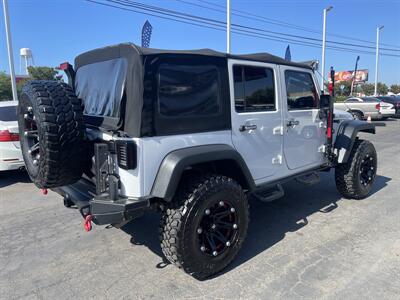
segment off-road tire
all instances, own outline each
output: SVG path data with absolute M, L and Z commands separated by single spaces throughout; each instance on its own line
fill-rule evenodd
M 219 175 L 209 175 L 194 179 L 180 185 L 175 198 L 168 206 L 161 219 L 160 226 L 160 239 L 162 251 L 167 259 L 173 264 L 187 273 L 200 280 L 209 277 L 225 268 L 235 257 L 240 249 L 247 234 L 249 215 L 247 198 L 240 185 L 230 178 Z M 201 219 L 200 215 L 206 208 L 212 202 L 228 199 L 234 206 L 239 217 L 238 225 L 237 240 L 219 256 L 213 257 L 208 256 L 201 252 L 197 243 L 197 227 Z
M 83 108 L 81 100 L 76 97 L 71 87 L 64 83 L 57 81 L 30 81 L 23 87 L 18 108 L 19 114 L 18 118 L 22 152 L 26 166 L 27 171 L 31 179 L 38 188 L 51 188 L 71 184 L 80 179 L 83 171 L 83 139 L 84 135 Z M 39 156 L 34 159 L 28 151 L 30 147 L 28 140 L 23 136 L 27 130 L 27 113 L 28 111 L 36 126 L 39 146 Z
M 371 142 L 357 138 L 355 142 L 348 160 L 347 163 L 338 165 L 335 169 L 335 180 L 338 191 L 344 198 L 353 199 L 362 199 L 368 196 L 371 191 L 376 175 L 377 167 L 377 156 L 375 148 Z M 362 184 L 360 178 L 360 169 L 362 164 L 365 159 L 369 159 L 372 157 L 373 160 L 372 165 L 373 170 L 372 180 L 366 185 Z

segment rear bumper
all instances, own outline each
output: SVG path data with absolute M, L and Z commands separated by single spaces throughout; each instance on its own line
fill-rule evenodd
M 24 162 L 21 151 L 19 142 L 1 142 L 0 145 L 0 171 L 14 170 L 19 169 L 24 167 Z
M 150 203 L 148 199 L 119 197 L 115 200 L 111 199 L 108 194 L 100 195 L 101 196 L 95 195 L 95 187 L 91 182 L 85 179 L 82 179 L 75 184 L 51 189 L 54 191 L 73 202 L 79 209 L 83 216 L 90 214 L 92 217 L 94 223 L 98 225 L 113 224 L 119 224 L 123 222 L 129 221 L 143 214 L 148 208 L 149 210 Z
M 12 170 L 23 169 L 25 165 L 23 159 L 22 161 L 18 159 L 14 160 L 4 160 L 0 159 L 0 171 L 5 171 Z
M 394 109 L 383 109 L 385 110 L 381 110 L 380 112 L 383 117 L 388 117 L 395 116 L 396 114 L 396 110 Z

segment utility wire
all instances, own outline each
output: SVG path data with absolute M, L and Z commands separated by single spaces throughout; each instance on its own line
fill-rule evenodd
M 182 16 L 187 19 L 188 17 L 191 21 L 198 20 L 202 20 L 208 22 L 224 25 L 227 23 L 217 20 L 194 15 L 173 10 L 171 10 L 155 6 L 149 5 L 144 4 L 133 1 L 125 0 L 107 0 L 107 1 L 119 4 L 137 8 L 141 8 L 148 9 L 152 11 L 162 11 L 171 16 L 178 17 Z M 237 24 L 232 23 L 231 26 L 245 29 L 255 31 L 259 31 L 275 35 L 285 36 L 298 39 L 302 39 L 311 41 L 322 42 L 321 39 L 302 36 L 290 34 L 268 30 Z M 330 44 L 335 44 L 343 46 L 357 47 L 363 49 L 367 48 L 375 50 L 376 47 L 357 44 L 347 43 L 327 40 L 326 42 Z M 400 53 L 400 49 L 381 48 L 381 50 L 388 51 L 395 51 Z M 184 2 L 188 1 L 179 0 L 177 1 Z
M 308 32 L 322 34 L 322 31 L 317 30 L 281 21 L 269 18 L 259 15 L 241 10 L 231 9 L 233 11 L 232 14 L 248 19 L 250 15 L 255 19 L 259 21 L 280 26 L 291 28 Z M 183 0 L 175 0 L 177 1 L 204 8 L 218 11 L 226 14 L 226 10 L 222 10 L 220 9 L 216 10 L 215 7 L 219 7 L 225 9 L 225 6 L 208 1 L 204 0 L 197 0 L 198 2 L 205 3 L 214 7 L 208 7 L 187 1 Z M 344 39 L 372 44 L 375 44 L 375 42 L 367 40 L 357 38 L 343 35 L 335 34 L 327 32 L 327 35 L 338 37 Z M 385 46 L 394 47 L 400 49 L 400 45 L 395 45 L 380 43 L 380 44 Z
M 182 14 L 169 10 L 153 6 L 143 5 L 145 4 L 137 5 L 129 1 L 119 0 L 105 0 L 107 3 L 91 0 L 86 0 L 86 1 L 123 10 L 156 17 L 163 19 L 211 29 L 225 32 L 225 22 L 207 18 L 199 17 L 187 14 Z M 321 48 L 321 45 L 313 43 L 267 35 L 264 33 L 253 32 L 242 28 L 234 28 L 231 32 L 241 35 L 286 43 L 290 41 L 294 44 L 317 48 Z M 327 46 L 328 49 L 356 53 L 373 54 L 375 53 L 361 50 L 332 46 Z M 385 56 L 400 57 L 400 56 L 392 54 L 380 54 Z M 136 8 L 137 9 L 132 9 L 131 7 Z

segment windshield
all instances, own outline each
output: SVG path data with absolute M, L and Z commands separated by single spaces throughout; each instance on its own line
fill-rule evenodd
M 5 106 L 1 107 L 0 105 L 0 121 L 7 122 L 13 121 L 17 121 L 17 106 Z

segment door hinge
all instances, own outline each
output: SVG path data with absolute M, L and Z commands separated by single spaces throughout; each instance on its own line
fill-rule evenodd
M 327 149 L 326 145 L 320 145 L 322 146 L 318 147 L 318 152 L 321 153 L 326 153 L 326 149 Z
M 273 135 L 283 135 L 283 126 L 279 126 L 274 128 L 273 129 Z
M 277 156 L 272 158 L 272 164 L 274 165 L 278 165 L 282 164 L 282 155 L 278 154 Z

